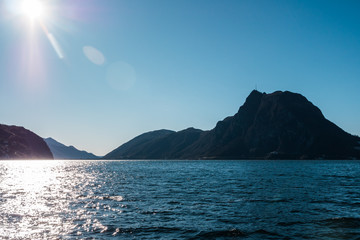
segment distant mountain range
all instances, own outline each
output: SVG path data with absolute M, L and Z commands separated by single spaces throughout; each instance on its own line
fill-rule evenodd
M 49 148 L 42 138 L 30 131 L 22 127 L 15 126 L 11 126 L 0 124 L 0 159 L 53 159 L 53 156 Z
M 269 94 L 259 92 L 254 89 L 236 114 L 218 122 L 212 130 L 206 131 L 190 128 L 178 132 L 167 130 L 159 130 L 146 133 L 138 136 L 104 156 L 103 159 L 360 159 L 360 138 L 347 133 L 324 117 L 320 110 L 310 102 L 302 95 L 286 91 L 279 91 Z M 72 146 L 66 146 L 51 138 L 43 139 L 34 133 L 22 127 L 0 124 L 0 159 L 98 159 L 99 157 L 85 151 L 81 151 Z
M 99 157 L 94 155 L 94 154 L 83 151 L 77 149 L 73 146 L 67 146 L 57 141 L 52 138 L 45 138 L 44 140 L 50 149 L 55 159 L 99 159 Z
M 286 91 L 279 91 L 269 94 L 259 92 L 254 90 L 247 98 L 244 104 L 235 115 L 218 122 L 215 128 L 209 131 L 204 131 L 192 128 L 177 132 L 166 130 L 161 130 L 145 133 L 122 145 L 106 155 L 104 159 L 360 159 L 360 138 L 349 134 L 325 118 L 319 109 L 310 102 L 302 95 Z

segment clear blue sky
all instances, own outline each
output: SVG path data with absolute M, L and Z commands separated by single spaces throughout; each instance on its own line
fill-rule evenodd
M 1 5 L 0 30 L 0 123 L 23 126 L 44 137 L 52 137 L 67 145 L 72 145 L 99 155 L 103 155 L 141 133 L 162 128 L 176 130 L 194 127 L 206 130 L 214 127 L 217 121 L 236 113 L 250 92 L 257 86 L 258 90 L 266 92 L 285 90 L 301 93 L 321 109 L 326 117 L 350 133 L 360 135 L 360 1 L 300 0 L 283 1 L 253 0 L 171 0 L 46 0 L 46 16 L 42 18 L 43 24 L 56 41 L 64 58 L 60 58 L 38 22 L 31 25 L 28 18 L 14 10 L 14 0 L 0 0 Z

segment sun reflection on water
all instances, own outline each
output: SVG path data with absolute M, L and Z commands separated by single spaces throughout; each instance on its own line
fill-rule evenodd
M 102 162 L 70 161 L 58 161 L 51 160 L 47 161 L 0 161 L 0 239 L 9 238 L 24 239 L 75 238 L 82 237 L 88 233 L 95 232 L 102 233 L 115 231 L 106 226 L 106 218 L 114 219 L 123 213 L 123 197 L 113 193 L 111 187 L 104 188 L 108 183 L 101 176 Z M 104 192 L 105 188 L 109 192 Z
M 16 161 L 12 162 L 8 161 L 1 168 L 2 181 L 0 182 L 1 190 L 1 202 L 0 223 L 3 227 L 3 236 L 17 236 L 21 238 L 27 238 L 30 236 L 45 237 L 48 235 L 60 234 L 64 227 L 68 228 L 72 226 L 63 226 L 61 216 L 67 208 L 67 202 L 63 201 L 68 197 L 66 192 L 61 188 L 62 184 L 59 177 L 62 173 L 56 169 L 65 163 L 58 161 Z M 57 198 L 56 204 L 53 203 L 54 198 Z

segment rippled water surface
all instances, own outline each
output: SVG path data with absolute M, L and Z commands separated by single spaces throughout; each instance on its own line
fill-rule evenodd
M 2 161 L 0 165 L 0 239 L 176 239 L 360 239 L 360 162 L 352 161 Z

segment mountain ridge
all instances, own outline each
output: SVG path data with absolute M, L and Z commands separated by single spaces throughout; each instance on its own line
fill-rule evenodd
M 67 146 L 61 143 L 50 137 L 48 138 L 44 138 L 44 140 L 48 146 L 52 153 L 54 157 L 54 159 L 99 159 L 100 157 L 86 151 L 80 150 L 79 150 L 73 146 Z
M 126 155 L 117 155 L 112 152 L 108 154 L 103 158 L 118 159 L 239 159 L 345 159 L 360 158 L 359 144 L 360 138 L 349 134 L 325 118 L 320 109 L 300 94 L 287 91 L 278 91 L 268 94 L 253 90 L 235 115 L 227 117 L 217 123 L 215 127 L 208 131 L 197 130 L 190 128 L 177 132 L 172 132 L 163 136 L 144 140 L 140 147 L 133 144 L 130 148 L 127 144 Z M 116 149 L 120 154 L 123 150 L 125 143 Z

